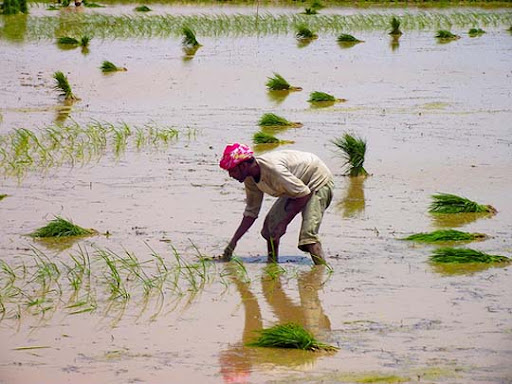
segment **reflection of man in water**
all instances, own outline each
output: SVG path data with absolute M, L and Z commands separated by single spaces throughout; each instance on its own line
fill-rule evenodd
M 245 347 L 247 343 L 254 340 L 257 335 L 255 331 L 263 329 L 263 322 L 260 307 L 256 296 L 251 292 L 249 283 L 243 282 L 233 274 L 232 279 L 241 296 L 244 309 L 245 320 L 242 338 L 242 344 L 233 345 L 220 353 L 221 373 L 226 383 L 243 383 L 248 381 L 253 365 L 258 364 L 276 364 L 288 366 L 299 366 L 312 362 L 321 355 L 307 351 L 298 351 L 290 350 L 285 353 L 277 349 Z M 268 276 L 263 276 L 261 281 L 263 293 L 267 302 L 278 319 L 279 324 L 293 322 L 301 325 L 317 336 L 330 330 L 330 322 L 328 317 L 324 314 L 318 294 L 319 289 L 323 286 L 323 274 L 326 268 L 322 266 L 313 266 L 311 270 L 303 272 L 298 276 L 298 286 L 300 298 L 300 304 L 295 304 L 285 293 L 279 277 L 273 279 Z
M 240 224 L 224 252 L 223 256 L 225 260 L 229 260 L 239 240 L 250 228 L 258 216 L 262 204 L 264 193 L 278 198 L 270 210 L 265 220 L 261 234 L 267 241 L 267 245 L 269 260 L 277 262 L 280 238 L 285 234 L 288 225 L 298 213 L 302 213 L 302 223 L 299 238 L 298 248 L 310 254 L 315 264 L 321 264 L 325 262 L 325 258 L 318 234 L 324 211 L 329 205 L 332 199 L 333 177 L 326 165 L 315 155 L 310 153 L 291 150 L 275 151 L 254 157 L 253 151 L 246 145 L 235 143 L 226 147 L 220 162 L 220 167 L 228 171 L 231 177 L 245 184 L 246 198 L 246 207 Z

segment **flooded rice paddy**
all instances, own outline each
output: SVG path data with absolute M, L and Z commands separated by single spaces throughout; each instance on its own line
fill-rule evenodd
M 406 28 L 397 42 L 380 26 L 318 31 L 319 39 L 299 45 L 291 28 L 287 33 L 197 33 L 201 47 L 193 54 L 184 51 L 178 34 L 150 38 L 132 29 L 123 39 L 98 29 L 87 50 L 59 48 L 50 29 L 37 38 L 38 18 L 59 19 L 59 11 L 52 13 L 40 5 L 23 21 L 0 17 L 0 196 L 0 339 L 0 383 L 157 383 L 166 382 L 223 383 L 360 382 L 512 383 L 512 273 L 509 265 L 477 265 L 440 267 L 429 263 L 429 256 L 438 246 L 409 243 L 399 239 L 414 233 L 450 228 L 487 234 L 489 239 L 463 245 L 489 253 L 512 257 L 512 43 L 510 9 L 480 10 L 479 26 L 455 17 L 449 29 L 462 38 L 444 43 L 434 38 L 439 25 Z M 294 220 L 282 241 L 279 265 L 266 265 L 265 244 L 259 233 L 261 218 L 239 243 L 234 263 L 211 263 L 202 258 L 221 254 L 240 220 L 244 205 L 244 189 L 217 166 L 225 144 L 236 141 L 250 143 L 263 113 L 275 113 L 304 126 L 272 132 L 281 139 L 294 142 L 280 147 L 311 151 L 323 158 L 335 175 L 336 194 L 320 229 L 329 266 L 314 267 L 309 257 L 296 249 L 298 222 Z M 246 347 L 259 329 L 288 321 L 302 324 L 320 340 L 341 348 L 336 354 Z M 366 180 L 344 177 L 343 161 L 330 140 L 350 131 L 367 139 Z M 457 194 L 496 208 L 498 215 L 433 216 L 427 213 L 432 194 L 440 192 Z M 58 215 L 99 233 L 70 241 L 42 241 L 26 236 Z M 201 8 L 155 5 L 156 14 L 255 14 L 256 8 L 217 7 Z M 276 72 L 303 91 L 286 94 L 267 92 L 265 82 Z M 66 104 L 53 88 L 55 71 L 64 72 L 78 101 Z M 320 108 L 306 102 L 312 91 L 323 91 L 348 101 Z M 127 4 L 86 10 L 81 13 L 120 16 L 132 11 Z M 341 33 L 351 33 L 365 42 L 351 46 L 338 45 L 335 38 Z M 128 71 L 104 75 L 99 68 L 106 59 Z M 424 12 L 396 8 L 373 11 L 379 15 Z M 487 33 L 474 39 L 467 35 L 470 27 L 482 27 Z M 275 8 L 282 15 L 297 13 L 297 8 Z M 428 15 L 449 14 L 450 10 L 429 10 Z M 363 10 L 339 10 L 355 16 Z M 267 196 L 263 209 L 268 209 L 273 201 Z M 327 9 L 321 13 L 337 15 L 337 9 Z M 475 10 L 456 9 L 462 16 Z

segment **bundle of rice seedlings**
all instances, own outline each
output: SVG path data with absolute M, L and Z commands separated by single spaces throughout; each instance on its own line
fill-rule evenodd
M 389 33 L 389 35 L 396 36 L 400 36 L 403 34 L 401 30 L 400 29 L 400 21 L 398 18 L 394 17 L 393 17 L 391 21 L 391 30 Z
M 337 37 L 337 41 L 343 43 L 356 43 L 365 42 L 356 38 L 352 35 L 348 34 L 344 34 L 342 33 Z
M 72 45 L 77 46 L 81 43 L 76 39 L 71 37 L 65 36 L 57 38 L 57 43 L 61 45 Z
M 340 349 L 337 347 L 322 343 L 316 340 L 314 336 L 300 325 L 291 323 L 281 325 L 277 325 L 267 329 L 263 329 L 259 331 L 259 337 L 254 341 L 247 345 L 251 346 L 277 348 L 287 348 L 314 351 L 319 351 L 321 350 L 331 352 Z
M 308 102 L 335 102 L 337 99 L 332 95 L 323 92 L 317 91 L 313 91 L 310 95 Z
M 61 237 L 82 236 L 91 235 L 97 232 L 91 229 L 86 229 L 76 225 L 69 221 L 61 217 L 57 216 L 45 226 L 34 231 L 29 236 L 37 238 Z
M 453 40 L 458 39 L 461 37 L 457 35 L 456 35 L 451 32 L 447 30 L 438 30 L 438 31 L 435 37 L 440 39 L 449 40 Z
M 430 261 L 437 263 L 450 263 L 454 264 L 473 263 L 483 263 L 487 264 L 492 263 L 510 263 L 512 260 L 504 256 L 487 254 L 479 251 L 467 248 L 450 248 L 441 248 L 435 251 L 430 257 Z
M 70 101 L 78 100 L 78 99 L 73 93 L 69 84 L 67 77 L 60 71 L 56 71 L 53 76 L 57 83 L 54 87 L 55 90 L 61 91 L 60 96 L 64 96 L 65 100 Z
M 85 35 L 83 36 L 82 36 L 79 43 L 82 48 L 87 48 L 89 45 L 91 38 L 90 36 Z
M 304 12 L 303 13 L 303 14 L 308 15 L 314 15 L 318 14 L 318 11 L 316 9 L 312 8 L 305 8 Z
M 200 46 L 196 38 L 195 33 L 190 27 L 186 26 L 185 25 L 182 29 L 183 38 L 182 43 L 183 46 Z
M 312 32 L 308 27 L 304 25 L 301 25 L 297 27 L 297 31 L 295 35 L 296 38 L 300 40 L 310 40 L 317 39 L 318 35 Z
M 299 91 L 303 89 L 300 87 L 295 87 L 290 85 L 280 74 L 274 73 L 274 77 L 268 77 L 268 82 L 267 80 L 266 86 L 269 90 L 276 91 Z
M 103 73 L 107 73 L 121 71 L 127 71 L 127 69 L 123 67 L 117 67 L 116 65 L 109 61 L 103 61 L 103 62 L 100 68 Z
M 5 194 L 0 194 L 0 201 L 7 197 L 9 195 Z
M 272 113 L 265 113 L 260 119 L 258 125 L 264 127 L 298 127 L 302 126 L 302 124 L 297 122 L 291 122 L 286 119 L 285 118 Z
M 477 213 L 490 213 L 494 214 L 498 211 L 490 205 L 482 205 L 463 197 L 451 194 L 444 193 L 432 195 L 433 200 L 429 207 L 429 213 L 436 213 L 447 214 L 472 212 Z
M 139 12 L 148 12 L 152 11 L 149 7 L 145 5 L 140 5 L 142 6 L 136 6 L 138 7 L 134 8 L 134 11 Z
M 484 234 L 480 233 L 472 233 L 464 232 L 456 230 L 448 229 L 450 230 L 439 230 L 428 233 L 419 233 L 408 236 L 403 240 L 422 242 L 429 243 L 444 242 L 467 241 L 482 240 L 488 237 Z
M 485 31 L 479 28 L 472 28 L 468 31 L 468 35 L 471 37 L 481 36 L 482 35 L 486 33 Z
M 354 136 L 346 132 L 342 137 L 335 139 L 331 141 L 335 146 L 341 150 L 343 158 L 345 159 L 344 167 L 347 167 L 346 175 L 353 177 L 362 176 L 367 176 L 368 173 L 363 166 L 365 161 L 366 143 L 364 139 Z
M 280 140 L 272 134 L 266 133 L 262 131 L 257 131 L 253 136 L 253 143 L 256 144 L 276 144 L 281 143 L 281 140 Z

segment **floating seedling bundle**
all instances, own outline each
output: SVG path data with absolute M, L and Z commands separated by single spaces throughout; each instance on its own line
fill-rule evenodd
M 478 263 L 490 264 L 491 263 L 510 263 L 512 260 L 504 256 L 498 255 L 493 255 L 467 248 L 451 248 L 447 247 L 445 248 L 441 248 L 435 251 L 430 257 L 431 262 L 436 263 L 455 264 Z
M 493 214 L 498 213 L 496 209 L 490 205 L 482 205 L 466 198 L 452 194 L 440 193 L 432 196 L 433 200 L 429 207 L 429 213 L 444 214 L 467 213 L 471 212 L 476 213 L 489 213 Z
M 260 127 L 281 127 L 285 128 L 290 127 L 301 127 L 303 124 L 296 122 L 290 122 L 285 118 L 272 113 L 265 113 L 260 119 L 258 123 Z
M 55 238 L 81 236 L 85 236 L 92 235 L 96 233 L 96 231 L 91 229 L 86 229 L 74 224 L 69 220 L 67 220 L 61 217 L 57 216 L 52 220 L 45 226 L 36 230 L 30 234 L 31 237 L 38 238 Z
M 442 40 L 455 40 L 460 38 L 461 37 L 457 35 L 448 30 L 438 30 L 438 31 L 435 37 Z
M 274 91 L 299 91 L 303 89 L 300 87 L 295 87 L 290 85 L 280 74 L 276 73 L 275 72 L 273 77 L 269 77 L 267 82 L 266 85 L 269 90 Z
M 117 66 L 113 63 L 109 61 L 103 61 L 103 62 L 100 68 L 103 73 L 109 73 L 123 71 L 127 71 L 127 68 L 123 67 L 119 67 Z
M 267 329 L 263 329 L 259 331 L 259 337 L 254 341 L 248 344 L 250 346 L 280 348 L 287 348 L 314 351 L 319 351 L 321 350 L 331 352 L 336 351 L 340 348 L 322 343 L 316 340 L 312 334 L 301 326 L 293 323 L 288 323 L 281 325 L 277 325 Z
M 448 229 L 450 230 L 438 230 L 433 232 L 427 233 L 419 233 L 408 236 L 404 240 L 420 242 L 428 243 L 447 242 L 465 242 L 477 240 L 483 240 L 487 238 L 486 234 L 479 233 L 472 233 L 464 232 L 456 230 Z
M 361 176 L 367 176 L 368 174 L 363 165 L 364 165 L 366 149 L 366 141 L 363 139 L 348 133 L 345 133 L 342 137 L 332 140 L 332 143 L 340 150 L 345 161 L 343 166 L 348 168 L 345 174 L 352 177 Z
M 71 87 L 66 76 L 65 76 L 63 72 L 59 71 L 56 71 L 53 76 L 56 81 L 56 85 L 54 87 L 55 90 L 60 91 L 59 95 L 64 97 L 65 100 L 70 101 L 75 101 L 80 99 L 74 95 L 72 91 Z

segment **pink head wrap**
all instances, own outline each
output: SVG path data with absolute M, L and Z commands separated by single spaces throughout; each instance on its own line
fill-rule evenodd
M 242 162 L 249 159 L 253 156 L 254 152 L 246 145 L 238 143 L 227 145 L 224 151 L 222 159 L 220 161 L 220 167 L 226 170 L 230 170 Z

